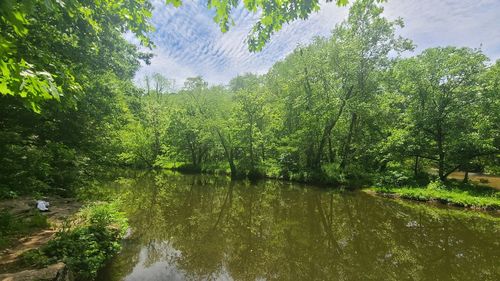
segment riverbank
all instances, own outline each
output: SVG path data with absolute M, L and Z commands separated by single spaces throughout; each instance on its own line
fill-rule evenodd
M 8 209 L 13 217 L 35 218 L 33 222 L 41 221 L 26 234 L 15 236 L 26 243 L 17 243 L 19 248 L 9 247 L 9 253 L 3 251 L 0 257 L 1 262 L 11 259 L 7 266 L 0 265 L 0 279 L 14 275 L 4 273 L 11 272 L 32 276 L 39 274 L 56 274 L 53 270 L 64 270 L 83 279 L 92 280 L 104 263 L 119 251 L 126 226 L 125 214 L 121 213 L 119 202 L 112 203 L 93 203 L 83 207 L 80 200 L 54 197 L 43 198 L 51 203 L 51 212 L 45 213 L 34 212 L 33 198 L 25 198 L 0 201 L 0 209 Z M 117 198 L 124 200 L 120 202 L 131 202 L 136 211 L 127 211 L 129 215 L 144 207 L 144 202 L 152 204 L 158 200 L 146 199 L 134 203 L 133 198 L 138 199 L 140 194 L 153 191 L 166 186 L 170 192 L 177 191 L 172 196 L 180 196 L 192 188 L 196 188 L 203 194 L 207 192 L 219 192 L 206 188 L 206 185 L 226 184 L 232 188 L 222 189 L 228 192 L 236 186 L 254 185 L 256 188 L 266 186 L 261 192 L 271 192 L 276 195 L 273 189 L 291 185 L 304 188 L 303 196 L 310 194 L 334 196 L 333 194 L 344 194 L 340 202 L 350 205 L 346 200 L 359 192 L 330 192 L 327 185 L 309 185 L 300 184 L 296 181 L 273 180 L 255 181 L 231 181 L 223 176 L 220 182 L 213 179 L 205 181 L 202 175 L 181 175 L 167 171 L 158 171 L 150 175 L 138 171 L 124 178 L 120 177 L 108 186 L 101 184 L 95 185 L 98 189 L 89 188 L 85 189 L 87 193 L 79 193 L 79 198 L 87 198 L 86 202 Z M 379 196 L 408 199 L 429 202 L 436 202 L 478 210 L 500 210 L 499 191 L 492 188 L 470 184 L 466 185 L 451 181 L 445 185 L 434 182 L 426 187 L 404 187 L 386 188 L 378 187 L 362 189 L 366 192 Z M 393 204 L 388 200 L 382 200 L 365 196 L 369 200 L 360 204 Z M 455 211 L 477 215 L 489 215 L 491 212 L 466 212 L 457 208 Z M 424 207 L 432 204 L 418 204 L 405 200 L 406 204 Z M 112 192 L 118 186 L 123 198 Z M 182 183 L 190 188 L 182 188 L 171 183 Z M 439 209 L 447 212 L 453 208 L 441 208 L 437 207 L 429 209 Z M 259 194 L 245 193 L 246 199 Z M 254 189 L 243 188 L 239 192 L 249 192 Z M 219 194 L 221 198 L 232 198 L 226 194 Z M 46 218 L 49 223 L 45 226 L 41 218 Z M 160 209 L 166 206 L 165 204 L 157 203 Z
M 451 181 L 446 183 L 436 182 L 432 182 L 428 185 L 423 187 L 412 187 L 408 186 L 398 187 L 370 187 L 363 190 L 366 192 L 386 197 L 395 198 L 399 198 L 417 201 L 432 202 L 438 202 L 449 205 L 481 210 L 500 210 L 500 192 L 492 187 L 471 184 L 467 184 Z
M 3 228 L 0 232 L 0 266 L 10 262 L 26 251 L 35 248 L 51 239 L 56 232 L 60 229 L 62 225 L 68 218 L 72 216 L 82 207 L 82 203 L 75 198 L 64 198 L 56 196 L 52 196 L 44 197 L 45 200 L 51 203 L 50 212 L 41 212 L 36 209 L 35 204 L 36 198 L 27 196 L 18 198 L 4 200 L 0 201 L 0 224 Z
M 57 196 L 50 196 L 42 198 L 51 203 L 50 212 L 39 212 L 35 207 L 35 198 L 26 196 L 21 198 L 9 199 L 0 201 L 0 280 L 54 280 L 59 276 L 66 275 L 68 272 L 65 263 L 59 262 L 40 268 L 25 264 L 23 261 L 24 254 L 42 247 L 54 239 L 57 233 L 62 227 L 65 221 L 78 212 L 82 206 L 81 202 L 74 198 L 64 198 Z
M 58 276 L 70 276 L 68 280 L 92 280 L 105 262 L 119 251 L 121 241 L 128 227 L 125 215 L 118 210 L 118 203 L 92 203 L 82 207 L 82 203 L 72 198 L 48 197 L 44 199 L 51 203 L 50 211 L 42 213 L 35 209 L 32 198 L 25 198 L 5 200 L 0 202 L 2 234 L 1 236 L 3 243 L 0 255 L 0 280 L 39 280 L 38 276 L 45 276 L 43 280 L 60 280 Z
M 356 189 L 360 188 L 366 192 L 390 198 L 399 198 L 424 202 L 436 202 L 459 207 L 482 210 L 500 210 L 500 185 L 499 177 L 495 176 L 471 173 L 469 177 L 469 183 L 464 183 L 456 179 L 463 178 L 463 174 L 456 172 L 450 176 L 450 180 L 445 183 L 440 183 L 439 181 L 431 182 L 426 186 L 387 186 L 387 184 L 380 184 L 380 186 L 364 188 L 362 186 L 367 186 L 366 179 L 342 179 L 350 183 L 344 182 L 331 175 L 324 175 L 321 177 L 314 177 L 314 175 L 308 177 L 298 174 L 286 179 L 264 173 L 260 173 L 254 180 L 267 179 L 292 182 L 306 184 L 312 184 L 324 187 L 339 186 L 351 189 Z M 201 171 L 188 170 L 184 171 L 182 167 L 169 166 L 164 169 L 183 173 L 192 174 L 223 175 L 230 176 L 230 170 L 209 170 L 205 169 Z

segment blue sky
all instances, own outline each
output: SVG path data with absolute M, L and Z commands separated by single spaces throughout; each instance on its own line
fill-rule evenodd
M 213 20 L 213 12 L 206 9 L 206 0 L 185 0 L 182 7 L 166 6 L 162 0 L 152 0 L 155 7 L 152 20 L 156 30 L 151 36 L 157 47 L 152 51 L 155 55 L 150 66 L 143 65 L 135 77 L 139 84 L 144 76 L 157 72 L 176 81 L 180 87 L 186 78 L 200 75 L 211 84 L 226 83 L 236 75 L 251 72 L 263 74 L 277 61 L 282 59 L 300 44 L 306 44 L 316 36 L 326 36 L 335 25 L 347 16 L 348 9 L 338 7 L 332 3 L 324 4 L 319 12 L 311 15 L 308 20 L 296 21 L 283 27 L 281 31 L 273 35 L 271 40 L 261 52 L 253 53 L 248 51 L 245 38 L 258 17 L 240 7 L 232 12 L 232 17 L 235 23 L 228 32 L 222 34 Z M 403 36 L 412 39 L 417 46 L 415 54 L 428 47 L 452 45 L 480 48 L 493 60 L 500 59 L 500 0 L 390 0 L 384 4 L 386 17 L 391 19 L 402 17 L 407 25 L 399 33 Z M 131 42 L 136 40 L 126 35 Z

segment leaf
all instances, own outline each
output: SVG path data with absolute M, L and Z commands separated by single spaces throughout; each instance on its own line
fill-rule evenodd
M 11 73 L 10 72 L 7 62 L 6 62 L 2 60 L 0 60 L 0 69 L 2 73 L 2 74 L 5 78 L 9 78 Z
M 0 94 L 5 95 L 13 95 L 13 92 L 8 88 L 8 84 L 6 83 L 4 82 L 6 81 L 1 81 L 0 84 Z
M 176 6 L 176 8 L 181 6 L 182 4 L 182 0 L 166 0 L 166 4 L 172 4 L 175 8 Z

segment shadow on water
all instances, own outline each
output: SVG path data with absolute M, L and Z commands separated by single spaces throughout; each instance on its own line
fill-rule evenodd
M 332 191 L 290 183 L 269 180 L 252 183 L 248 181 L 232 181 L 224 177 L 201 175 L 183 175 L 171 173 L 148 173 L 129 179 L 122 179 L 113 185 L 117 193 L 123 197 L 133 231 L 131 238 L 125 241 L 123 250 L 100 273 L 99 280 L 500 280 L 500 219 L 483 213 L 438 208 L 371 197 L 361 192 L 346 192 Z

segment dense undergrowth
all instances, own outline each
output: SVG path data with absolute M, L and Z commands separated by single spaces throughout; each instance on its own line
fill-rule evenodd
M 56 235 L 56 237 L 40 248 L 25 253 L 22 258 L 22 262 L 26 265 L 41 267 L 60 261 L 64 262 L 75 276 L 76 280 L 93 280 L 97 274 L 98 270 L 102 267 L 107 260 L 119 251 L 121 247 L 120 242 L 124 236 L 128 227 L 127 221 L 125 215 L 119 211 L 117 203 L 96 203 L 84 208 L 70 220 L 66 224 Z

